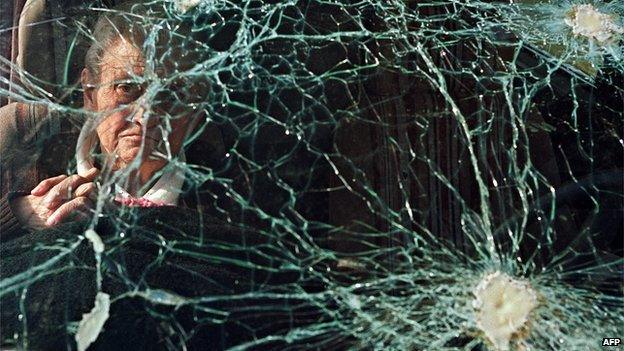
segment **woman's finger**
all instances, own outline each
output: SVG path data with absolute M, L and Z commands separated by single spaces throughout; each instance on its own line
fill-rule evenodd
M 64 204 L 59 207 L 50 215 L 46 221 L 46 226 L 53 226 L 61 222 L 71 215 L 78 213 L 87 213 L 92 206 L 91 201 L 86 197 L 78 197 Z
M 47 193 L 49 189 L 56 185 L 62 181 L 67 178 L 67 175 L 59 175 L 59 176 L 48 178 L 40 182 L 36 187 L 31 190 L 31 195 L 40 196 L 41 196 Z
M 77 190 L 80 185 L 91 182 L 93 181 L 99 172 L 96 168 L 93 168 L 87 172 L 84 177 L 77 175 L 73 175 L 66 178 L 49 190 L 45 197 L 43 202 L 46 207 L 51 210 L 55 209 L 64 202 L 74 197 L 72 194 L 73 191 Z
M 74 196 L 77 197 L 91 197 L 88 195 L 92 194 L 95 188 L 95 184 L 92 182 L 87 182 L 89 183 L 84 183 L 78 186 L 74 192 Z
M 93 167 L 87 171 L 82 177 L 83 178 L 89 181 L 93 181 L 97 176 L 99 173 L 99 169 Z
M 44 197 L 42 203 L 44 206 L 51 210 L 55 209 L 64 202 L 72 198 L 71 191 L 76 187 L 71 185 L 78 183 L 80 181 L 80 177 L 76 175 L 73 175 L 66 178 L 62 181 L 56 185 L 51 188 Z

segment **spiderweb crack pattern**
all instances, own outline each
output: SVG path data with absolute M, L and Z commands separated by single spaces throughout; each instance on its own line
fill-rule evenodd
M 17 313 L 2 317 L 18 322 L 17 332 L 5 341 L 26 347 L 37 343 L 39 330 L 57 320 L 68 335 L 75 333 L 79 320 L 63 309 L 37 325 L 41 311 L 34 296 L 68 272 L 85 275 L 94 284 L 93 251 L 82 235 L 85 228 L 95 228 L 106 246 L 97 270 L 103 282 L 86 296 L 81 313 L 90 311 L 96 291 L 110 294 L 111 314 L 107 328 L 123 329 L 125 302 L 138 301 L 137 314 L 165 349 L 195 348 L 201 335 L 211 335 L 213 348 L 447 350 L 498 349 L 479 324 L 474 292 L 486 276 L 500 273 L 531 285 L 537 299 L 522 333 L 511 336 L 510 350 L 596 350 L 603 337 L 621 336 L 624 323 L 622 288 L 622 191 L 623 51 L 618 31 L 606 46 L 574 34 L 566 21 L 579 1 L 298 1 L 155 1 L 153 14 L 137 9 L 127 14 L 148 31 L 143 47 L 148 67 L 140 81 L 147 86 L 141 105 L 163 119 L 163 139 L 171 130 L 170 122 L 191 110 L 201 123 L 186 144 L 186 162 L 179 160 L 166 145 L 159 154 L 184 169 L 190 209 L 111 207 L 108 189 L 114 180 L 103 176 L 99 181 L 100 196 L 89 220 L 35 234 L 19 244 L 40 253 L 37 259 L 0 280 L 0 294 Z M 80 88 L 68 81 L 44 81 L 3 58 L 0 68 L 19 73 L 20 83 L 0 92 L 9 99 L 43 105 L 77 129 L 92 115 L 79 106 Z M 51 20 L 74 36 L 78 44 L 91 38 L 89 18 L 106 10 L 103 3 L 69 6 L 68 14 Z M 624 8 L 619 2 L 589 2 L 621 27 Z M 56 67 L 71 76 L 70 63 Z M 75 173 L 75 163 L 69 164 L 62 172 Z M 157 107 L 165 101 L 171 104 L 165 113 Z

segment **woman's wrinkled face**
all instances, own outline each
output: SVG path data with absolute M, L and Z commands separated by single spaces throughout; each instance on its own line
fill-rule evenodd
M 96 129 L 102 152 L 113 160 L 113 168 L 118 169 L 126 167 L 141 153 L 141 164 L 148 163 L 164 163 L 164 160 L 153 155 L 156 150 L 164 152 L 165 138 L 169 142 L 172 154 L 178 154 L 185 134 L 188 118 L 177 118 L 170 121 L 171 130 L 167 133 L 160 116 L 156 115 L 142 96 L 145 86 L 142 81 L 145 65 L 144 58 L 139 48 L 124 40 L 119 40 L 106 50 L 101 60 L 99 79 L 95 80 L 95 88 L 85 89 L 85 108 L 93 111 L 102 112 L 104 116 Z

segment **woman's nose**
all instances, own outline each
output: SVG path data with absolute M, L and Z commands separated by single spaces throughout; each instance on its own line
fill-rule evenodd
M 129 120 L 130 122 L 142 125 L 144 124 L 146 118 L 145 113 L 145 108 L 142 106 L 136 106 L 131 113 Z
M 147 111 L 145 107 L 140 106 L 135 109 L 131 115 L 130 122 L 137 124 L 143 127 L 150 128 L 156 125 L 158 121 L 157 117 Z

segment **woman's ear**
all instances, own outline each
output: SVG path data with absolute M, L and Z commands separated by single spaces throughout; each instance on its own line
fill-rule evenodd
M 81 73 L 81 83 L 83 90 L 83 106 L 85 109 L 94 111 L 97 110 L 97 106 L 95 96 L 96 91 L 93 78 L 88 70 L 89 69 L 84 68 Z

